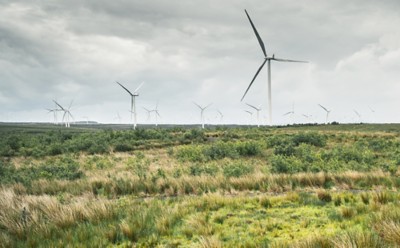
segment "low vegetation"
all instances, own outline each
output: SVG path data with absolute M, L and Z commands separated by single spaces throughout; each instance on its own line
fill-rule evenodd
M 111 130 L 73 128 L 69 129 L 0 128 L 0 247 L 38 247 L 79 246 L 102 247 L 111 246 L 136 247 L 400 247 L 400 169 L 400 126 L 388 125 L 325 125 L 321 126 L 274 128 L 220 128 L 203 130 L 179 128 L 163 129 Z

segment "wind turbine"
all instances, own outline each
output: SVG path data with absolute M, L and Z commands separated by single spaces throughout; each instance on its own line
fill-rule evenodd
M 208 105 L 204 107 L 201 106 L 195 102 L 193 102 L 199 109 L 200 107 L 201 113 L 201 119 L 202 125 L 202 129 L 204 129 L 204 113 L 205 109 L 206 109 L 213 104 L 211 103 Z
M 250 104 L 246 103 L 246 105 L 247 105 L 255 110 L 256 110 L 257 115 L 256 113 L 257 119 L 257 127 L 258 127 L 260 126 L 259 121 L 259 113 L 261 110 L 261 106 L 258 107 L 258 108 Z
M 318 104 L 326 113 L 326 120 L 325 124 L 328 124 L 328 118 L 331 111 L 332 110 L 329 110 L 320 104 Z
M 295 113 L 294 110 L 294 102 L 292 105 L 292 110 L 288 112 L 283 115 L 284 116 L 290 115 L 292 122 L 293 125 L 294 123 L 294 122 L 293 118 Z
M 358 116 L 359 120 L 360 124 L 361 122 L 361 115 L 359 114 L 360 113 L 355 110 L 353 110 L 356 115 Z
M 138 90 L 141 88 L 144 83 L 143 81 L 138 87 L 137 87 L 133 93 L 131 93 L 128 89 L 118 82 L 115 83 L 119 84 L 125 91 L 127 91 L 131 97 L 131 111 L 130 109 L 131 115 L 131 121 L 132 119 L 132 113 L 134 116 L 134 129 L 136 129 L 137 123 L 137 115 L 135 103 L 135 99 L 138 95 L 139 96 Z
M 121 117 L 118 111 L 117 114 L 117 115 L 114 119 L 114 120 L 117 119 L 119 120 L 119 124 L 121 124 Z
M 65 123 L 65 127 L 70 127 L 70 116 L 73 120 L 73 117 L 70 111 L 73 101 L 72 100 L 68 108 L 66 108 L 62 107 L 59 103 L 54 100 L 52 100 L 56 103 L 55 104 L 61 109 L 59 110 L 64 112 L 63 117 L 63 119 L 62 119 Z
M 150 115 L 153 110 L 150 110 L 144 107 L 143 108 L 147 113 L 147 121 L 151 120 L 150 119 Z
M 250 115 L 250 122 L 249 120 L 248 125 L 250 125 L 252 118 L 253 112 L 247 110 L 243 110 Z
M 161 117 L 158 111 L 158 103 L 157 101 L 155 109 L 152 111 L 155 113 L 156 123 L 156 128 L 158 125 L 158 117 Z
M 306 61 L 293 60 L 276 58 L 275 57 L 273 53 L 272 57 L 268 57 L 266 51 L 264 44 L 249 15 L 245 9 L 245 12 L 256 36 L 263 53 L 264 57 L 264 61 L 263 62 L 259 68 L 256 73 L 245 92 L 241 100 L 242 102 L 246 95 L 256 78 L 264 66 L 267 61 L 268 63 L 268 98 L 269 118 L 269 122 L 271 126 L 272 124 L 272 109 L 271 78 L 271 61 L 286 62 L 288 62 L 309 63 Z
M 57 112 L 61 110 L 58 109 L 56 108 L 54 109 L 45 109 L 49 112 L 47 113 L 51 113 L 52 111 L 53 115 L 53 120 L 54 118 L 53 124 L 56 125 L 57 125 Z
M 221 111 L 217 109 L 217 111 L 220 116 L 220 122 L 222 125 L 223 118 L 224 116 Z

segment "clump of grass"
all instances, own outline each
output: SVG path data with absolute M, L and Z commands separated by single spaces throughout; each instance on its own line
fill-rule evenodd
M 370 198 L 370 194 L 366 192 L 362 192 L 360 195 L 360 197 L 363 203 L 367 205 L 369 204 Z
M 348 219 L 349 219 L 355 216 L 357 212 L 356 211 L 353 207 L 349 206 L 342 206 L 340 209 L 340 213 L 343 218 Z
M 259 204 L 265 208 L 269 208 L 273 206 L 272 205 L 271 201 L 268 197 L 264 196 L 260 196 L 258 200 L 259 200 Z
M 223 246 L 222 242 L 215 236 L 200 236 L 199 238 L 199 242 L 198 247 L 201 248 L 222 248 Z
M 338 237 L 333 238 L 332 242 L 334 247 L 337 248 L 361 247 L 366 248 L 378 248 L 387 247 L 387 245 L 380 238 L 380 237 L 373 233 L 366 231 L 355 230 L 353 231 L 349 231 L 342 235 L 336 236 Z
M 318 189 L 317 194 L 318 199 L 324 202 L 330 202 L 332 201 L 332 197 L 330 193 L 324 190 L 319 190 Z
M 204 213 L 197 213 L 193 215 L 189 217 L 190 218 L 185 221 L 183 232 L 187 237 L 191 237 L 195 235 L 206 236 L 211 235 L 214 233 L 214 229 L 212 225 L 208 222 L 208 215 Z
M 388 202 L 393 200 L 393 198 L 391 194 L 389 192 L 385 191 L 379 191 L 374 193 L 372 198 L 375 203 L 383 204 L 387 204 Z

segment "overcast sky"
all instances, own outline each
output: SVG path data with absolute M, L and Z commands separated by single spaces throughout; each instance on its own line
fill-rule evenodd
M 265 45 L 268 54 L 287 59 L 306 60 L 309 64 L 272 62 L 273 124 L 307 121 L 303 115 L 311 116 L 308 121 L 324 122 L 325 114 L 318 103 L 331 110 L 329 121 L 350 122 L 400 122 L 400 2 L 396 0 L 332 0 L 328 1 L 306 0 L 265 0 L 249 1 L 233 0 L 213 1 L 209 0 L 161 1 L 124 0 L 116 1 L 103 0 L 35 1 L 0 1 L 0 121 L 29 121 L 52 122 L 54 116 L 45 109 L 54 107 L 53 98 L 66 107 L 73 101 L 71 112 L 77 121 L 86 119 L 106 123 L 118 123 L 118 113 L 122 123 L 130 123 L 130 96 L 114 82 L 120 82 L 133 91 L 141 82 L 145 82 L 136 101 L 139 123 L 155 122 L 154 115 L 148 120 L 145 108 L 152 109 L 159 102 L 160 123 L 200 123 L 200 112 L 193 102 L 203 105 L 213 104 L 204 112 L 208 123 L 255 123 L 255 113 L 252 118 L 243 110 L 251 110 L 245 102 L 261 107 L 260 118 L 264 124 L 267 118 L 267 66 L 259 75 L 242 103 L 240 99 L 263 60 L 263 54 L 244 11 L 248 11 Z M 293 117 L 283 115 L 292 109 L 293 104 L 295 113 Z M 217 110 L 224 114 L 222 121 Z

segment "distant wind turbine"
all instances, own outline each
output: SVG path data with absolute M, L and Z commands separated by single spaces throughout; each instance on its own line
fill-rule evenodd
M 305 63 L 309 63 L 306 61 L 293 60 L 276 58 L 275 57 L 273 53 L 272 57 L 268 57 L 266 51 L 264 44 L 249 15 L 245 9 L 245 12 L 256 36 L 263 53 L 264 57 L 264 61 L 263 62 L 259 68 L 256 73 L 245 92 L 241 100 L 242 102 L 246 95 L 256 78 L 264 66 L 267 61 L 268 63 L 268 97 L 269 119 L 269 124 L 272 125 L 272 108 L 271 77 L 271 60 L 277 61 L 280 62 L 292 62 Z
M 220 122 L 222 125 L 224 115 L 223 115 L 221 111 L 217 109 L 217 111 L 220 116 Z
M 328 124 L 328 121 L 329 115 L 331 111 L 332 110 L 329 110 L 325 107 L 320 104 L 318 104 L 326 113 L 326 119 L 325 124 Z
M 114 121 L 116 119 L 118 119 L 120 125 L 121 123 L 121 117 L 118 111 L 117 114 L 115 118 L 114 117 Z
M 282 115 L 285 116 L 290 115 L 290 117 L 293 125 L 294 121 L 295 120 L 293 120 L 295 112 L 294 111 L 294 102 L 292 105 L 292 110 Z
M 150 119 L 152 110 L 146 109 L 148 108 L 143 107 L 143 108 L 147 113 L 147 121 L 151 120 Z
M 258 127 L 260 126 L 259 121 L 259 113 L 261 110 L 261 106 L 257 107 L 254 106 L 250 104 L 246 103 L 246 105 L 247 105 L 255 110 L 256 110 L 257 123 L 257 127 Z
M 59 110 L 64 112 L 62 121 L 65 122 L 65 127 L 70 127 L 70 116 L 73 120 L 73 117 L 70 111 L 73 101 L 72 100 L 68 108 L 66 108 L 62 107 L 59 103 L 54 100 L 53 100 L 56 105 L 61 109 Z
M 248 125 L 250 125 L 252 118 L 253 112 L 247 110 L 243 110 L 250 115 L 250 121 L 248 121 Z
M 130 109 L 131 115 L 131 121 L 132 119 L 132 113 L 134 116 L 134 129 L 136 129 L 137 123 L 137 115 L 135 103 L 135 99 L 138 95 L 139 96 L 138 90 L 143 86 L 144 82 L 143 82 L 137 87 L 133 93 L 131 92 L 124 86 L 118 82 L 115 83 L 119 84 L 125 91 L 127 91 L 131 97 L 131 111 Z
M 361 116 L 359 112 L 355 110 L 353 110 L 356 115 L 357 115 L 359 119 L 359 123 L 363 122 L 361 120 Z
M 201 111 L 201 117 L 200 115 L 202 124 L 202 129 L 204 129 L 204 113 L 205 109 L 206 109 L 213 104 L 211 103 L 208 105 L 204 107 L 203 107 L 198 104 L 194 102 L 193 102 Z
M 57 112 L 61 110 L 56 108 L 54 109 L 45 109 L 49 112 L 47 113 L 53 113 L 53 124 L 56 125 L 57 125 L 58 121 L 57 118 L 58 120 L 57 116 Z

